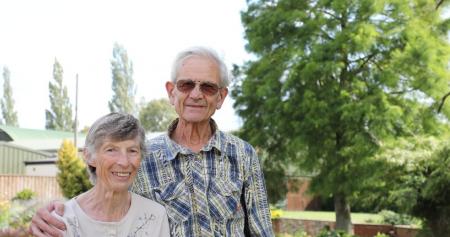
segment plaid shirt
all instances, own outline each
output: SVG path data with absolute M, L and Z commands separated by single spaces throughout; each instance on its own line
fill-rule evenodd
M 143 161 L 132 190 L 137 193 L 160 203 L 166 207 L 170 224 L 171 236 L 181 237 L 204 236 L 263 236 L 272 237 L 273 233 L 263 175 L 255 150 L 250 144 L 236 137 L 218 130 L 213 120 L 211 120 L 213 135 L 207 145 L 203 147 L 199 153 L 195 153 L 171 140 L 169 136 L 176 126 L 176 120 L 168 133 L 149 140 L 147 155 Z

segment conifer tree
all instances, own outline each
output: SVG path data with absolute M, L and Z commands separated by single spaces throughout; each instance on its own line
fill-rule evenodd
M 49 94 L 51 109 L 46 111 L 46 128 L 49 129 L 65 131 L 73 131 L 73 126 L 72 109 L 68 95 L 67 87 L 63 85 L 63 69 L 60 63 L 56 59 L 53 68 L 53 76 L 54 82 L 49 82 Z
M 133 65 L 131 61 L 128 56 L 126 49 L 121 45 L 115 43 L 113 50 L 113 59 L 111 60 L 112 78 L 112 85 L 113 95 L 112 99 L 108 103 L 111 112 L 122 112 L 134 114 L 135 112 L 135 88 L 133 78 Z
M 5 66 L 3 69 L 3 77 L 4 81 L 3 86 L 3 97 L 1 101 L 1 106 L 3 118 L 5 124 L 11 126 L 18 126 L 18 120 L 17 113 L 14 109 L 14 104 L 12 88 L 10 82 L 10 73 L 9 69 Z
M 77 150 L 72 142 L 68 140 L 64 140 L 58 152 L 57 166 L 59 170 L 57 174 L 57 181 L 59 185 L 62 190 L 64 197 L 69 198 L 69 199 L 78 195 L 90 189 L 92 185 L 89 180 L 88 174 L 84 163 L 78 156 Z

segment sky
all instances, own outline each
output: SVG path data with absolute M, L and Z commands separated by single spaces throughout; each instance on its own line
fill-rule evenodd
M 124 46 L 133 64 L 134 73 L 133 78 L 137 89 L 136 96 L 137 102 L 167 97 L 164 84 L 169 79 L 172 61 L 178 52 L 192 46 L 205 46 L 215 49 L 230 68 L 232 64 L 241 64 L 250 57 L 245 50 L 244 30 L 240 20 L 240 11 L 246 8 L 245 0 L 163 0 L 38 0 L 1 0 L 0 5 L 0 65 L 2 73 L 4 65 L 9 68 L 11 85 L 20 128 L 45 129 L 45 110 L 50 108 L 48 84 L 53 80 L 52 70 L 56 58 L 64 69 L 63 80 L 68 89 L 72 107 L 75 108 L 75 77 L 79 75 L 78 113 L 79 129 L 88 126 L 101 116 L 109 112 L 108 103 L 112 96 L 112 79 L 110 62 L 115 41 Z M 217 122 L 221 130 L 230 131 L 239 128 L 242 122 L 234 111 L 232 98 L 228 96 L 223 106 L 213 117 Z M 3 95 L 3 77 L 0 75 L 0 95 Z

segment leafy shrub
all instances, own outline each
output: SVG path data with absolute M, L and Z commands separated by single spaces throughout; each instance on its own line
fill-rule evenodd
M 310 236 L 304 231 L 300 230 L 301 231 L 296 231 L 293 235 L 289 234 L 277 234 L 274 236 L 279 237 L 312 237 Z
M 408 215 L 402 214 L 397 213 L 389 210 L 384 210 L 378 213 L 382 218 L 381 223 L 385 224 L 398 225 L 417 225 L 418 223 L 418 221 L 412 217 Z
M 18 231 L 13 231 L 13 229 L 18 230 L 22 230 L 27 229 L 32 217 L 36 210 L 37 202 L 35 201 L 29 201 L 25 202 L 21 201 L 15 201 L 7 202 L 9 201 L 0 202 L 0 230 L 4 230 L 0 236 L 22 236 L 18 234 L 10 234 L 11 230 L 15 233 Z
M 326 230 L 322 230 L 317 237 L 356 237 L 356 236 L 348 234 L 343 231 L 334 231 Z
M 271 207 L 270 209 L 271 215 L 271 219 L 275 219 L 279 218 L 283 215 L 283 211 L 280 209 L 275 208 Z
M 23 190 L 17 193 L 13 199 L 14 200 L 30 200 L 37 195 L 36 194 L 35 192 L 34 192 L 30 189 L 23 189 Z
M 373 237 L 390 237 L 388 235 L 381 233 L 376 233 L 378 234 Z
M 10 203 L 7 201 L 0 201 L 0 230 L 6 228 L 8 225 L 9 213 Z

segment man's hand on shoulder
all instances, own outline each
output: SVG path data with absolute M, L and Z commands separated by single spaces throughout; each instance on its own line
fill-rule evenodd
M 55 211 L 58 215 L 62 216 L 64 213 L 64 204 L 59 201 L 54 201 L 49 203 L 44 207 L 39 208 L 35 215 L 33 216 L 29 230 L 30 234 L 37 237 L 50 237 L 48 236 L 57 237 L 63 237 L 63 232 L 66 228 L 65 224 L 60 220 L 51 214 L 52 211 Z

